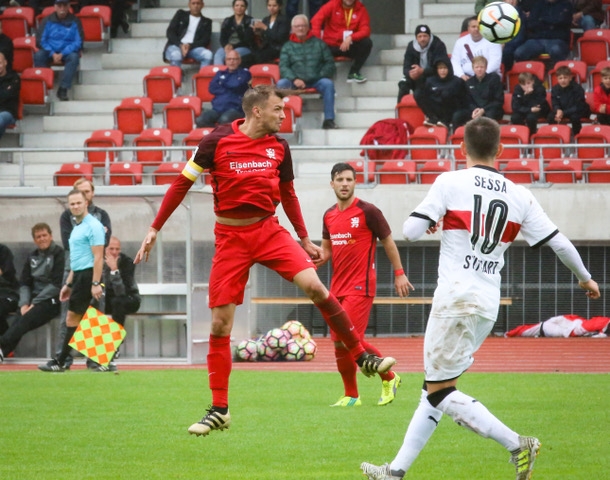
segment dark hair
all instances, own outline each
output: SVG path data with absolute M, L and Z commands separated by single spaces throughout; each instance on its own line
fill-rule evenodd
M 248 1 L 246 0 L 233 0 L 232 2 L 232 6 L 234 6 L 237 1 L 241 1 L 245 3 L 245 7 L 248 8 Z
M 498 151 L 500 140 L 500 128 L 497 122 L 487 117 L 479 117 L 466 123 L 464 134 L 464 142 L 467 154 L 474 160 L 486 160 L 495 159 Z
M 86 202 L 86 199 L 85 194 L 80 190 L 78 188 L 74 188 L 68 193 L 67 197 L 69 197 L 73 195 L 80 194 Z
M 46 230 L 49 234 L 52 234 L 52 231 L 50 227 L 47 223 L 41 222 L 36 224 L 32 227 L 31 232 L 33 238 L 35 237 L 35 233 L 42 230 Z
M 283 98 L 294 93 L 294 91 L 285 89 L 279 89 L 273 85 L 258 85 L 255 87 L 251 88 L 245 92 L 242 101 L 242 107 L 246 116 L 250 115 L 253 107 L 257 105 L 260 106 L 266 105 L 270 97 L 275 96 L 279 98 Z
M 278 6 L 281 10 L 281 8 L 283 5 L 283 0 L 275 0 Z M 267 1 L 266 3 L 268 3 L 268 0 Z
M 556 77 L 561 76 L 573 76 L 573 74 L 570 68 L 569 67 L 564 65 L 557 68 L 555 72 Z
M 331 174 L 331 180 L 335 180 L 333 179 L 340 173 L 347 170 L 351 171 L 354 175 L 354 179 L 356 176 L 356 171 L 354 167 L 348 163 L 340 162 L 341 163 L 337 163 L 332 167 Z

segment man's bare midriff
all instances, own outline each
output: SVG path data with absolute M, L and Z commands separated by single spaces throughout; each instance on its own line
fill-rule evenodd
M 216 216 L 216 221 L 221 224 L 233 226 L 246 226 L 251 225 L 258 222 L 266 216 L 261 216 L 246 218 L 232 218 Z

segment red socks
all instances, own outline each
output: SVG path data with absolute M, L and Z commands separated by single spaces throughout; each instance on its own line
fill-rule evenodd
M 319 303 L 315 304 L 320 311 L 327 324 L 332 329 L 347 348 L 354 359 L 358 359 L 365 351 L 358 337 L 355 329 L 345 311 L 334 295 L 330 293 L 327 299 Z
M 230 340 L 230 336 L 220 336 L 210 335 L 209 340 L 209 352 L 207 356 L 209 386 L 212 392 L 212 405 L 218 407 L 228 407 L 228 398 L 229 378 L 232 367 L 232 358 Z
M 355 398 L 359 397 L 356 376 L 357 370 L 357 366 L 354 360 L 346 349 L 342 348 L 335 348 L 335 357 L 338 370 L 341 375 L 344 387 L 345 396 Z

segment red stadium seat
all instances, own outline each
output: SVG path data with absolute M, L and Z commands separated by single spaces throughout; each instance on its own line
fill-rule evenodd
M 424 114 L 415 101 L 412 93 L 404 96 L 395 108 L 396 118 L 399 118 L 405 121 L 414 129 L 422 125 L 425 118 Z
M 177 91 L 181 86 L 182 71 L 180 67 L 174 66 L 162 66 L 160 67 L 153 67 L 145 77 L 143 81 L 144 91 L 144 96 L 151 98 L 154 104 L 166 104 L 177 95 Z
M 88 180 L 92 180 L 93 174 L 93 165 L 89 163 L 67 163 L 61 165 L 60 169 L 54 173 L 54 185 L 61 186 L 73 187 L 74 182 L 80 178 L 84 177 Z
M 209 83 L 218 71 L 226 69 L 226 66 L 214 65 L 210 65 L 201 68 L 192 78 L 192 90 L 195 96 L 199 97 L 202 102 L 211 102 L 214 96 L 209 93 Z
M 608 147 L 610 147 L 610 126 L 606 125 L 584 125 L 581 130 L 580 133 L 575 136 L 575 143 L 579 145 L 576 148 L 576 156 L 580 159 L 593 159 L 606 157 L 608 154 Z M 592 147 L 585 147 L 579 146 L 585 144 L 605 144 L 604 146 Z
M 500 130 L 500 140 L 503 145 L 514 145 L 516 144 L 525 145 L 529 143 L 529 128 L 524 125 L 501 125 Z M 522 158 L 526 156 L 523 148 L 504 148 L 502 155 L 498 156 L 498 160 Z
M 608 60 L 603 60 L 597 63 L 593 69 L 589 73 L 589 90 L 593 91 L 595 87 L 601 84 L 601 70 L 606 67 L 610 67 L 610 59 Z
M 118 147 L 122 147 L 124 144 L 124 139 L 123 132 L 119 130 L 106 129 L 93 131 L 90 137 L 85 140 L 84 147 L 89 148 Z M 110 164 L 120 157 L 120 152 L 106 151 L 84 151 L 84 160 L 89 163 L 105 165 L 107 156 Z
M 142 164 L 134 162 L 115 162 L 110 165 L 109 185 L 134 185 L 142 183 L 142 178 L 143 168 Z
M 376 162 L 359 159 L 355 160 L 349 160 L 346 162 L 354 168 L 356 172 L 356 182 L 365 184 L 370 183 L 375 183 L 375 178 Z
M 503 118 L 497 123 L 503 124 L 507 124 L 510 122 L 511 116 L 513 112 L 512 107 L 512 93 L 504 92 L 504 98 L 503 109 L 504 113 Z
M 574 183 L 581 179 L 582 179 L 582 161 L 576 159 L 564 158 L 552 159 L 545 165 L 544 170 L 545 178 L 546 182 L 557 183 Z
M 251 83 L 252 87 L 262 84 L 276 85 L 280 78 L 280 71 L 278 65 L 272 64 L 255 64 L 248 68 L 252 76 Z
M 448 135 L 448 130 L 444 127 L 431 127 L 421 126 L 416 128 L 412 135 L 409 138 L 409 144 L 413 146 L 418 145 L 432 145 L 437 148 L 425 149 L 414 149 L 410 150 L 410 158 L 415 161 L 436 159 L 442 157 L 442 147 L 446 146 Z
M 577 83 L 581 84 L 585 90 L 588 88 L 587 83 L 587 78 L 588 68 L 586 63 L 582 61 L 576 60 L 562 60 L 564 61 L 559 61 L 555 64 L 553 69 L 548 72 L 548 85 L 549 89 L 557 83 L 556 74 L 556 69 L 562 66 L 567 66 L 572 72 Z
M 538 180 L 540 175 L 539 160 L 518 159 L 520 160 L 511 160 L 505 163 L 500 173 L 515 183 L 532 183 Z
M 295 95 L 291 95 L 283 98 L 284 104 L 284 110 L 285 118 L 281 125 L 279 133 L 283 137 L 288 139 L 295 137 L 298 143 L 300 144 L 302 140 L 301 135 L 301 128 L 297 121 L 302 115 L 302 97 Z
M 170 100 L 169 104 L 164 107 L 163 112 L 163 123 L 165 128 L 169 129 L 175 134 L 187 134 L 196 127 L 195 119 L 201 114 L 201 101 L 198 97 L 190 96 L 180 96 Z
M 3 33 L 13 40 L 20 37 L 29 36 L 32 32 L 34 25 L 34 9 L 30 7 L 7 7 L 0 17 L 0 24 L 2 27 L 2 33 Z
M 13 58 L 13 70 L 21 74 L 26 68 L 32 68 L 34 64 L 34 54 L 37 50 L 35 37 L 19 37 L 13 40 L 14 53 Z
M 106 44 L 108 53 L 112 51 L 110 30 L 111 24 L 111 8 L 106 5 L 87 5 L 82 7 L 80 11 L 76 16 L 80 19 L 83 29 L 85 47 L 102 46 Z
M 379 183 L 382 184 L 402 184 L 415 183 L 417 178 L 416 175 L 416 164 L 412 160 L 408 160 L 386 160 L 378 171 Z
M 585 31 L 582 36 L 577 40 L 578 54 L 578 59 L 586 63 L 589 67 L 593 67 L 600 61 L 606 60 L 610 59 L 610 31 L 607 29 L 594 29 Z
M 138 137 L 134 138 L 133 145 L 135 147 L 150 147 L 154 146 L 167 147 L 172 145 L 173 141 L 173 134 L 170 129 L 160 128 L 149 128 L 143 130 Z M 159 151 L 135 151 L 134 160 L 140 163 L 156 165 L 169 160 L 170 156 L 170 151 L 157 150 Z
M 177 176 L 183 170 L 186 165 L 186 162 L 164 162 L 158 166 L 158 167 L 153 173 L 152 179 L 154 185 L 164 185 L 173 183 Z
M 460 147 L 461 144 L 464 140 L 464 127 L 460 126 L 454 131 L 450 138 L 449 143 L 453 145 L 457 145 L 458 147 L 452 150 L 453 154 L 453 157 L 456 161 L 456 168 L 465 166 L 466 157 L 463 154 Z
M 153 113 L 153 104 L 151 99 L 146 97 L 127 97 L 121 101 L 121 104 L 114 109 L 114 113 L 115 129 L 121 130 L 125 134 L 137 135 L 148 126 L 149 121 L 152 117 Z
M 534 157 L 539 157 L 541 156 L 546 159 L 565 157 L 570 152 L 566 152 L 566 147 L 562 147 L 561 145 L 570 143 L 571 137 L 571 129 L 568 125 L 562 124 L 557 124 L 553 125 L 546 125 L 540 126 L 536 134 L 532 135 L 530 139 L 530 143 L 535 145 L 542 144 L 556 144 L 560 146 L 556 147 L 534 147 Z
M 521 72 L 530 72 L 540 79 L 541 83 L 545 81 L 545 65 L 542 61 L 532 60 L 515 62 L 510 70 L 505 74 L 506 80 L 506 91 L 510 93 L 514 92 L 514 88 L 518 83 L 518 77 Z
M 204 136 L 209 134 L 213 129 L 208 127 L 204 128 L 197 128 L 193 130 L 181 141 L 184 146 L 198 146 Z M 190 152 L 186 151 L 185 150 L 183 158 L 186 160 L 190 158 L 194 154 L 194 150 Z
M 53 104 L 49 98 L 49 92 L 53 90 L 54 73 L 52 69 L 41 67 L 33 67 L 24 69 L 21 75 L 21 85 L 20 96 L 21 100 L 25 106 L 46 106 L 49 111 L 49 115 L 53 115 Z
M 419 184 L 432 184 L 438 176 L 442 173 L 447 172 L 451 170 L 451 163 L 449 159 L 437 159 L 433 160 L 428 160 L 418 169 L 417 174 L 419 178 Z
M 606 158 L 602 158 L 593 160 L 585 170 L 586 179 L 586 183 L 610 183 L 610 159 Z

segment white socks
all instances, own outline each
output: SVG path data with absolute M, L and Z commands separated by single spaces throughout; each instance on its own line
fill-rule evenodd
M 519 438 L 518 434 L 510 429 L 499 420 L 483 405 L 480 402 L 458 390 L 455 390 L 445 397 L 436 408 L 449 416 L 459 425 L 471 430 L 485 438 L 490 438 L 498 442 L 511 452 L 519 448 Z
M 401 477 L 405 474 L 426 444 L 432 435 L 442 416 L 443 412 L 431 405 L 427 398 L 427 392 L 423 390 L 418 407 L 417 407 L 410 422 L 402 445 L 394 460 L 390 464 L 392 474 Z

